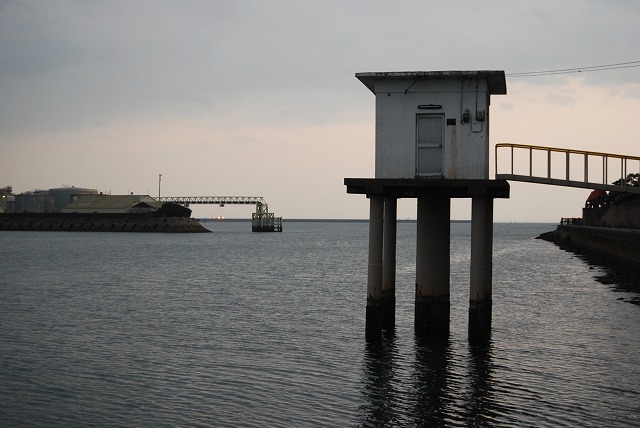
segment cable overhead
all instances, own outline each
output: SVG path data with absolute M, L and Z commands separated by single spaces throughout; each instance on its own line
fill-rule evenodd
M 640 67 L 640 61 L 630 61 L 630 62 L 593 66 L 552 70 L 511 73 L 507 73 L 504 75 L 511 77 L 533 77 L 553 75 L 568 74 L 587 72 L 603 71 L 607 70 Z

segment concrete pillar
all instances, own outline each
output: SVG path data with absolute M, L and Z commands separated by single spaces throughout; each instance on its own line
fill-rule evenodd
M 395 289 L 396 267 L 396 242 L 397 220 L 397 199 L 394 197 L 385 197 L 384 204 L 383 239 L 382 289 L 382 327 L 385 329 L 393 329 L 395 326 Z
M 493 227 L 493 199 L 485 196 L 477 196 L 472 198 L 471 245 L 470 290 L 469 322 L 468 330 L 469 340 L 481 340 L 489 337 L 491 330 L 492 304 L 492 249 Z
M 370 196 L 369 240 L 368 269 L 367 292 L 366 321 L 366 339 L 377 339 L 381 338 L 382 323 L 382 311 L 381 307 L 382 287 L 382 260 L 383 238 L 383 222 L 384 200 L 382 196 Z
M 449 337 L 450 301 L 450 198 L 445 196 L 419 196 L 417 206 L 416 278 L 415 317 L 415 332 L 417 337 L 428 338 L 438 338 Z

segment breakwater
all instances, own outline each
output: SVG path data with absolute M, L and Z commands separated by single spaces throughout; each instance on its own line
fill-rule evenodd
M 564 249 L 583 255 L 599 264 L 616 269 L 635 274 L 640 273 L 640 230 L 634 229 L 626 229 L 572 225 L 558 225 L 556 230 L 542 234 L 538 238 L 552 242 Z
M 50 213 L 17 213 L 15 214 L 0 214 L 0 231 L 36 231 L 113 232 L 169 233 L 206 233 L 211 231 L 204 227 L 195 219 L 188 217 L 160 217 L 147 214 L 72 214 Z

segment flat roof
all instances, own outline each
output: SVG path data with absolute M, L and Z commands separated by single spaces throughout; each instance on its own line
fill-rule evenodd
M 393 72 L 370 72 L 356 73 L 355 76 L 375 94 L 375 85 L 377 80 L 404 79 L 428 79 L 432 80 L 441 79 L 474 78 L 483 78 L 487 79 L 488 87 L 490 94 L 498 94 L 503 95 L 507 93 L 506 88 L 506 81 L 504 71 L 496 70 L 480 70 L 476 71 L 415 71 Z

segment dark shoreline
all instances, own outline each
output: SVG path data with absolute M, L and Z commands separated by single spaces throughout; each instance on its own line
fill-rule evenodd
M 611 286 L 613 291 L 620 291 L 640 294 L 640 230 L 634 229 L 622 229 L 601 227 L 570 225 L 559 225 L 555 230 L 541 234 L 538 238 L 555 244 L 561 249 L 571 252 L 590 265 L 596 265 L 605 268 L 605 274 L 596 276 L 597 281 Z M 640 306 L 640 297 L 628 299 L 623 299 Z
M 187 217 L 161 217 L 148 214 L 117 214 L 39 213 L 5 213 L 0 215 L 0 231 L 35 231 L 44 232 L 48 231 L 55 232 L 126 232 L 149 233 L 210 233 L 211 231 L 202 226 L 197 220 Z

